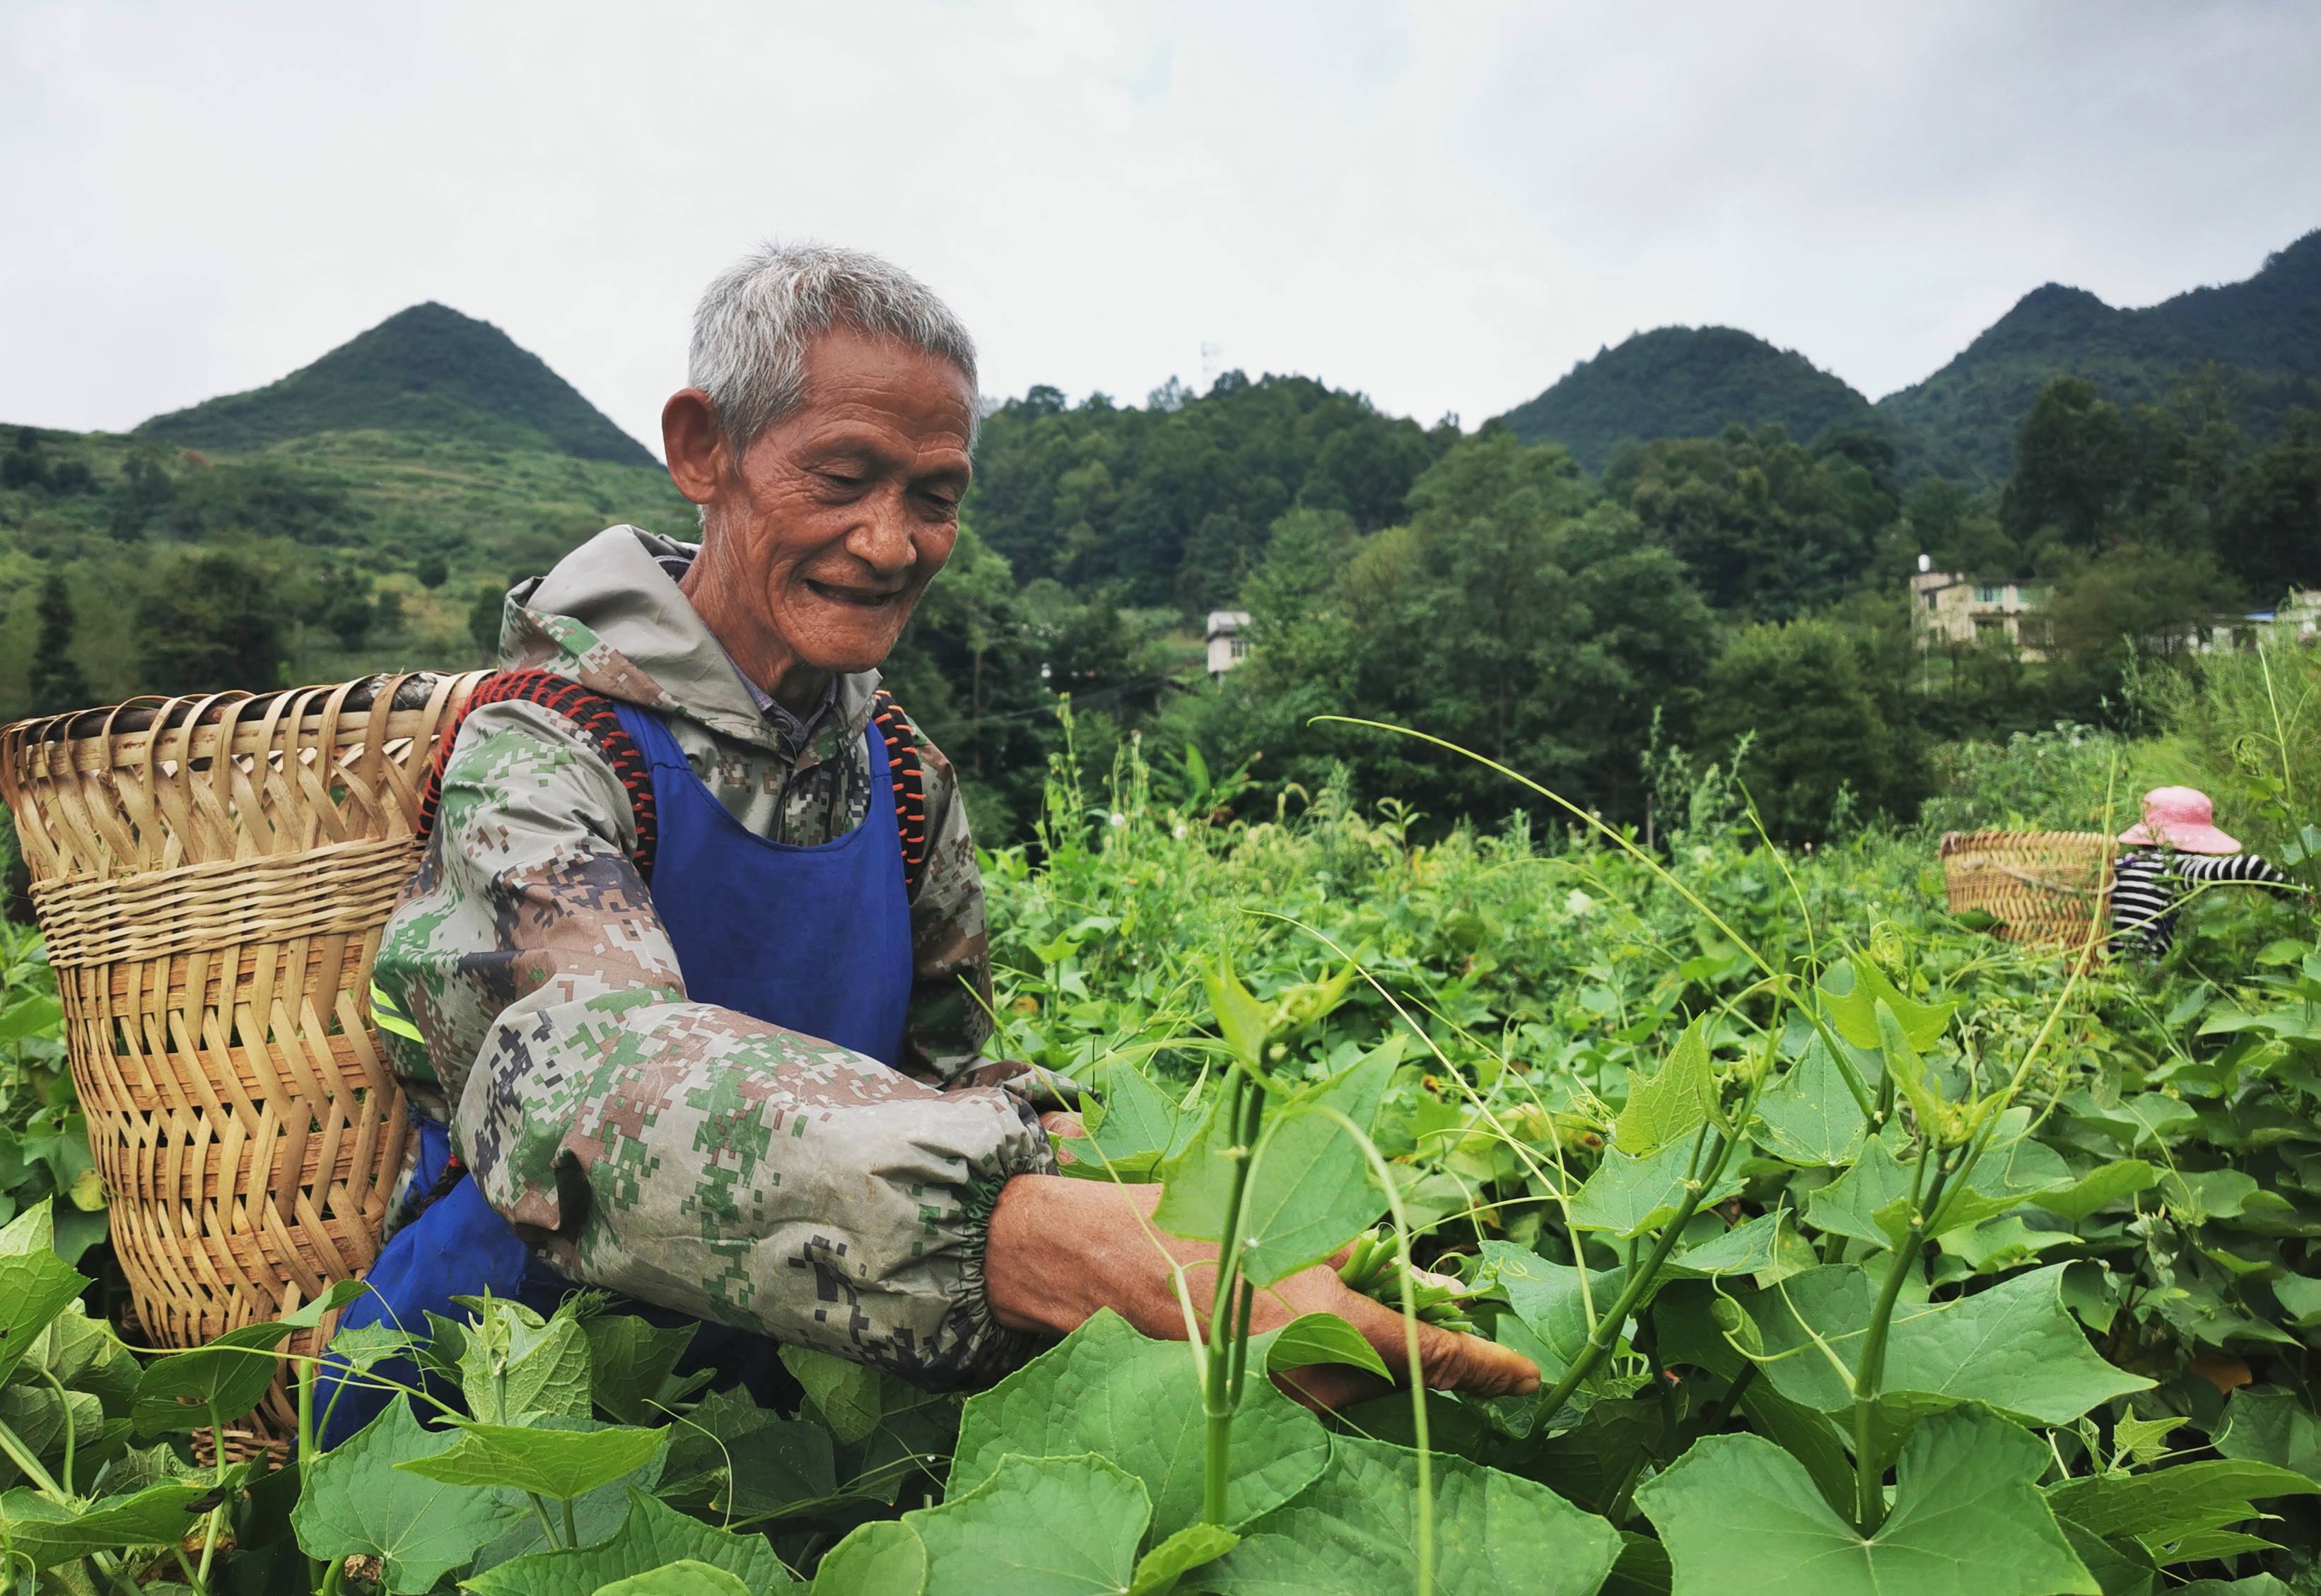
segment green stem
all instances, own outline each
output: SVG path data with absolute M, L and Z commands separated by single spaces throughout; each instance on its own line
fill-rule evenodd
M 571 1498 L 564 1498 L 561 1503 L 567 1547 L 578 1547 L 579 1544 L 577 1525 L 576 1510 Z
M 527 1492 L 526 1495 L 540 1524 L 549 1546 L 554 1548 L 560 1545 L 554 1526 L 546 1510 L 543 1501 L 536 1492 Z
M 67 1494 L 74 1492 L 77 1429 L 66 1389 L 52 1371 L 37 1364 L 28 1364 L 29 1367 L 50 1385 L 57 1396 L 63 1417 L 63 1451 L 60 1472 L 62 1488 Z
M 296 1454 L 296 1465 L 301 1474 L 300 1492 L 303 1498 L 315 1455 L 315 1429 L 314 1396 L 318 1364 L 303 1360 L 298 1364 Z M 324 1560 L 309 1555 L 309 1587 L 320 1588 L 325 1578 Z
M 1727 1391 L 1725 1401 L 1724 1418 L 1728 1420 L 1741 1412 L 1746 1394 L 1759 1374 L 1759 1365 L 1752 1362 L 1744 1364 Z
M 1631 1270 L 1617 1298 L 1606 1310 L 1570 1365 L 1548 1393 L 1539 1410 L 1550 1419 L 1611 1349 L 1634 1310 L 1672 1251 L 1707 1192 L 1714 1188 L 1738 1141 L 1737 1135 L 1718 1137 L 1716 1152 L 1705 1174 L 1685 1181 L 1685 1194 L 1674 1217 L 1662 1227 L 1641 1268 Z M 1745 1109 L 1735 1127 L 1745 1126 L 1748 1117 Z
M 37 1457 L 5 1422 L 0 1422 L 0 1455 L 4 1455 L 46 1495 L 68 1506 L 72 1504 L 70 1496 L 39 1462 Z
M 1241 1282 L 1240 1252 L 1242 1214 L 1264 1103 L 1263 1087 L 1238 1068 L 1227 1076 L 1234 1093 L 1225 1107 L 1235 1121 L 1236 1162 L 1230 1186 L 1209 1326 L 1203 1395 L 1205 1424 L 1203 1515 L 1205 1521 L 1220 1525 L 1225 1523 L 1234 1392 L 1236 1292 Z
M 206 1591 L 222 1520 L 226 1509 L 224 1501 L 205 1517 L 203 1546 L 198 1571 L 193 1584 L 197 1591 Z M 216 1482 L 222 1489 L 225 1485 L 229 1474 L 223 1418 L 213 1405 L 209 1410 L 213 1438 Z
M 1866 1331 L 1854 1382 L 1854 1422 L 1857 1527 L 1864 1537 L 1876 1533 L 1884 1518 L 1883 1465 L 1875 1456 L 1872 1435 L 1890 1323 L 1901 1289 L 1918 1256 L 1928 1216 L 1938 1209 L 1950 1171 L 1941 1166 L 1938 1154 L 1932 1147 L 1923 1154 L 1914 1178 L 1908 1235 L 1897 1244 Z M 1934 1166 L 1931 1185 L 1920 1190 L 1929 1165 Z

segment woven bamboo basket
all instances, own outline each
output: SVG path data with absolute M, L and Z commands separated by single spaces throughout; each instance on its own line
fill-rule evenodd
M 0 730 L 0 795 L 13 811 L 62 1002 L 69 1060 L 112 1214 L 112 1238 L 146 1335 L 181 1347 L 289 1310 L 369 1266 L 407 1136 L 405 1105 L 369 1020 L 369 972 L 384 920 L 417 861 L 416 796 L 438 740 L 483 673 L 379 676 L 332 686 L 155 700 L 15 724 Z M 295 1434 L 295 1405 L 278 1379 L 235 1452 Z M 290 1344 L 309 1353 L 327 1339 L 328 1325 Z
M 2115 843 L 2102 834 L 2057 831 L 2019 832 L 1988 830 L 1944 837 L 1942 846 L 1948 907 L 1953 915 L 1980 911 L 1998 921 L 1992 933 L 2013 941 L 2100 949 L 2108 921 Z

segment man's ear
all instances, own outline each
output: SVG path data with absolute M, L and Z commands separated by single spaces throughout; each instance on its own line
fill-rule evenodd
M 687 387 L 672 395 L 665 404 L 661 418 L 665 456 L 673 484 L 689 502 L 704 505 L 715 499 L 731 447 L 718 422 L 714 401 L 701 389 Z

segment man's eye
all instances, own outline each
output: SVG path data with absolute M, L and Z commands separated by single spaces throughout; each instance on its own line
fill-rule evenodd
M 842 488 L 856 488 L 861 485 L 865 479 L 859 476 L 841 472 L 824 471 L 817 473 L 827 484 Z

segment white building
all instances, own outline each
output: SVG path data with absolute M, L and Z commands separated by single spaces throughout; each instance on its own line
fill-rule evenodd
M 1921 648 L 2004 639 L 2030 659 L 2043 658 L 2044 628 L 2035 612 L 2048 598 L 2047 584 L 2005 578 L 1977 578 L 1958 574 L 1922 569 L 1910 577 L 1913 621 Z
M 1249 648 L 1248 630 L 1252 618 L 1248 612 L 1217 611 L 1209 612 L 1206 630 L 1208 674 L 1214 680 L 1238 666 L 1247 655 Z

